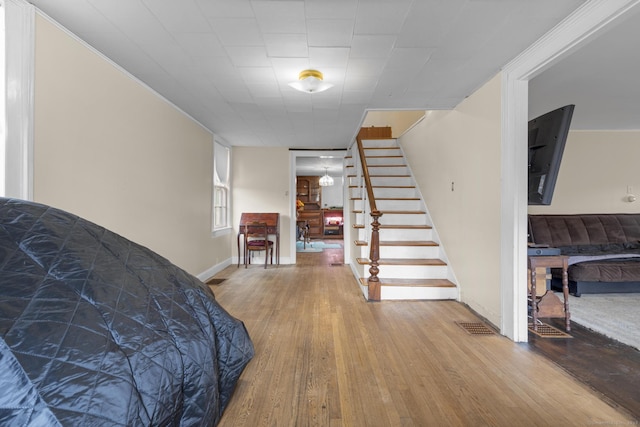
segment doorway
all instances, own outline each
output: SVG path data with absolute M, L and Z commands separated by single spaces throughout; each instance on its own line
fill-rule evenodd
M 290 192 L 291 218 L 291 255 L 292 263 L 298 264 L 298 256 L 305 265 L 311 263 L 344 263 L 345 219 L 344 208 L 346 204 L 346 181 L 344 161 L 347 151 L 343 150 L 295 151 L 291 150 L 291 188 Z M 321 177 L 330 176 L 333 185 L 321 185 Z

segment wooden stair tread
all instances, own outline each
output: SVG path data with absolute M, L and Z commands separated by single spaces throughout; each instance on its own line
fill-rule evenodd
M 396 286 L 419 287 L 441 287 L 454 288 L 457 286 L 455 284 L 447 279 L 412 279 L 390 278 L 380 278 L 379 282 L 381 286 Z M 367 287 L 367 278 L 360 278 L 360 283 Z
M 368 242 L 366 241 L 357 240 L 353 242 L 356 244 L 354 245 L 359 246 L 367 246 L 368 244 Z
M 405 156 L 399 155 L 382 155 L 376 156 L 378 155 L 369 155 L 365 156 L 367 159 L 380 158 L 402 158 Z
M 387 165 L 383 164 L 381 165 L 368 165 L 368 168 L 381 167 L 407 167 L 407 165 L 403 164 L 395 164 Z
M 395 175 L 393 174 L 370 174 L 369 176 L 372 178 L 410 178 L 411 176 L 412 175 L 404 174 L 400 175 L 400 174 Z
M 400 240 L 396 241 L 379 241 L 380 246 L 439 246 L 437 242 L 431 241 L 403 241 Z
M 420 198 L 416 197 L 408 197 L 404 198 L 398 197 L 377 197 L 376 200 L 377 201 L 383 200 L 388 201 L 394 200 L 403 201 L 413 201 L 420 200 Z M 353 197 L 349 199 L 352 200 L 362 200 L 362 198 L 358 197 Z
M 362 147 L 366 150 L 383 150 L 396 149 L 400 149 L 400 147 L 396 146 L 389 146 L 375 147 L 371 146 L 373 147 Z
M 433 226 L 425 225 L 406 225 L 386 224 L 388 225 L 381 224 L 379 229 L 431 229 L 432 227 Z
M 396 224 L 388 225 L 380 224 L 380 229 L 412 229 L 416 230 L 423 229 L 432 229 L 432 226 L 426 225 L 394 225 Z M 357 228 L 361 229 L 366 227 L 362 224 L 355 224 L 354 223 L 353 228 Z
M 417 258 L 413 259 L 409 258 L 385 258 L 378 261 L 378 265 L 409 265 L 432 266 L 446 266 L 447 264 L 443 261 L 439 259 Z M 366 258 L 357 258 L 357 262 L 361 265 L 370 265 L 370 260 Z
M 417 210 L 416 211 L 410 210 L 400 210 L 394 211 L 382 210 L 380 211 L 383 215 L 388 214 L 386 215 L 393 214 L 426 214 L 426 212 Z
M 413 185 L 408 185 L 404 186 L 400 185 L 372 185 L 372 188 L 402 188 L 407 189 L 407 188 L 411 189 L 411 188 L 415 189 L 416 187 Z M 355 185 L 351 185 L 347 188 L 361 188 L 361 186 Z
M 387 185 L 389 186 L 381 185 L 372 185 L 372 188 L 414 188 L 415 190 L 415 186 L 413 185 L 402 186 L 400 185 Z M 359 188 L 362 186 L 350 185 L 349 188 Z

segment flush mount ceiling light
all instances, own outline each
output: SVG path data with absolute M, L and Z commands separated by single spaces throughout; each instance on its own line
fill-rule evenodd
M 320 71 L 314 70 L 304 70 L 299 73 L 299 81 L 289 83 L 289 87 L 290 86 L 299 91 L 309 93 L 313 93 L 322 92 L 334 86 L 329 83 L 323 81 L 323 75 Z
M 327 168 L 325 168 L 325 175 L 320 178 L 319 181 L 319 185 L 324 187 L 325 186 L 332 186 L 334 183 L 334 179 L 328 175 Z

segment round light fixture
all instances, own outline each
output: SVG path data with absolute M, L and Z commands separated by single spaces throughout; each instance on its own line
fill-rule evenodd
M 289 83 L 289 86 L 299 91 L 309 93 L 313 93 L 322 92 L 334 86 L 329 83 L 323 81 L 323 75 L 320 71 L 308 69 L 309 70 L 304 70 L 299 73 L 299 81 Z

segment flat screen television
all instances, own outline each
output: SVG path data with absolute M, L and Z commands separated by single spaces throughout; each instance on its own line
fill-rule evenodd
M 529 121 L 528 126 L 528 205 L 550 205 L 554 191 L 559 169 L 575 105 L 568 105 L 547 113 Z

